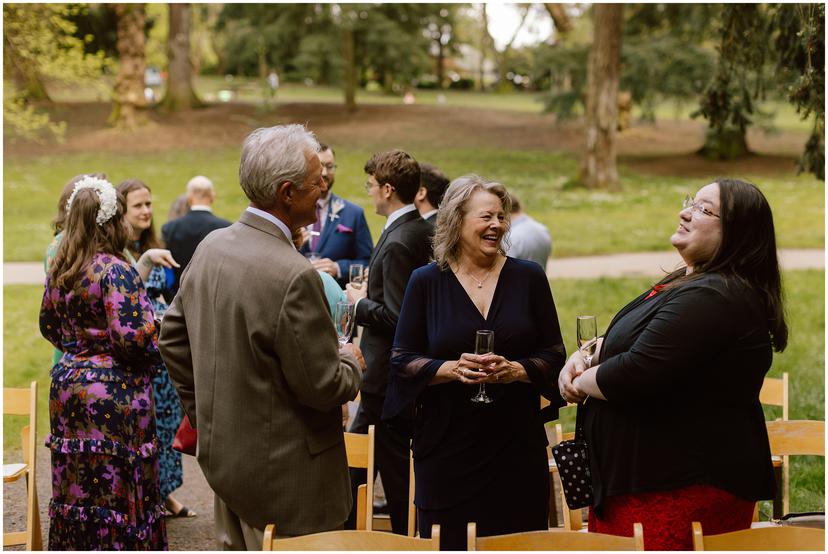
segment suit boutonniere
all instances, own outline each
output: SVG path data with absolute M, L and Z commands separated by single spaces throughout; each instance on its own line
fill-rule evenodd
M 336 198 L 332 203 L 329 215 L 329 220 L 332 222 L 339 217 L 338 215 L 341 210 L 345 208 L 345 202 L 340 198 Z

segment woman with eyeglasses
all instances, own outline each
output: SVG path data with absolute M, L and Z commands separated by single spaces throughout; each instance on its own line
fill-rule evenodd
M 685 264 L 622 309 L 611 322 L 590 367 L 586 367 L 582 353 L 574 352 L 559 375 L 559 387 L 565 400 L 582 403 L 583 432 L 588 445 L 594 494 L 589 520 L 589 531 L 631 536 L 633 523 L 642 522 L 646 550 L 691 550 L 691 522 L 699 521 L 707 533 L 716 534 L 749 528 L 756 500 L 773 498 L 775 488 L 763 410 L 758 395 L 774 354 L 786 348 L 788 332 L 784 312 L 772 212 L 765 198 L 756 186 L 739 180 L 717 179 L 686 199 L 671 241 Z

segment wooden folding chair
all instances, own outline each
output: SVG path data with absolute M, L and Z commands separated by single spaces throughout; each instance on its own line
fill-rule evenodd
M 25 544 L 27 550 L 43 550 L 38 501 L 36 485 L 36 439 L 37 401 L 37 381 L 32 381 L 29 388 L 4 388 L 3 414 L 28 416 L 28 425 L 24 426 L 21 433 L 22 437 L 22 463 L 3 464 L 4 483 L 13 482 L 25 477 L 27 489 L 26 531 L 3 533 L 3 547 Z
M 710 550 L 719 551 L 824 551 L 825 545 L 825 530 L 821 529 L 789 526 L 777 526 L 757 528 L 715 535 L 703 535 L 702 527 L 699 522 L 692 522 L 693 546 L 694 551 Z
M 276 530 L 274 524 L 270 524 L 265 527 L 263 542 L 263 551 L 278 550 L 301 551 L 313 550 L 326 551 L 334 550 L 349 551 L 439 551 L 440 539 L 440 526 L 435 524 L 432 528 L 432 534 L 431 539 L 422 539 L 376 531 L 354 530 L 334 531 L 280 539 L 275 537 Z
M 409 470 L 408 517 L 408 536 L 413 537 L 419 536 L 417 527 L 416 508 L 414 501 L 415 485 L 415 481 L 413 459 L 413 451 L 409 448 Z
M 470 522 L 467 527 L 468 551 L 484 550 L 495 551 L 547 551 L 570 550 L 588 551 L 595 550 L 632 551 L 644 551 L 643 530 L 641 523 L 634 523 L 633 528 L 633 537 L 625 537 L 596 533 L 588 533 L 555 529 L 544 531 L 534 531 L 487 537 L 477 537 L 476 523 Z
M 789 400 L 788 393 L 788 373 L 784 372 L 781 378 L 765 377 L 759 396 L 760 404 L 781 407 L 783 421 L 788 421 Z M 778 488 L 777 495 L 773 500 L 773 517 L 778 518 L 789 512 L 789 472 L 790 466 L 789 455 L 779 457 L 775 455 L 772 460 Z M 754 515 L 754 521 L 759 521 L 758 502 Z
M 574 438 L 574 433 L 563 434 L 561 424 L 556 424 L 554 427 L 550 425 L 544 425 L 544 429 L 546 434 L 548 443 L 547 452 L 549 471 L 549 525 L 552 529 L 558 527 L 558 521 L 556 495 L 561 499 L 561 505 L 563 513 L 563 522 L 564 528 L 571 530 L 577 530 L 581 528 L 581 522 L 575 517 L 575 526 L 573 529 L 572 514 L 580 511 L 576 510 L 568 510 L 564 499 L 562 485 L 561 487 L 557 466 L 552 453 L 552 447 L 564 440 L 568 440 Z M 551 403 L 546 399 L 541 397 L 540 409 L 543 409 Z M 577 408 L 577 404 L 569 403 L 560 409 Z M 558 487 L 554 486 L 557 481 Z
M 824 421 L 818 420 L 779 420 L 766 422 L 771 453 L 772 455 L 786 459 L 792 455 L 805 455 L 824 456 L 825 438 Z M 790 494 L 788 480 L 783 480 L 783 498 L 788 499 Z
M 357 506 L 356 515 L 356 529 L 372 531 L 373 527 L 374 464 L 375 425 L 370 425 L 366 434 L 344 432 L 347 461 L 349 467 L 366 469 L 367 476 L 366 483 L 358 487 L 356 502 Z

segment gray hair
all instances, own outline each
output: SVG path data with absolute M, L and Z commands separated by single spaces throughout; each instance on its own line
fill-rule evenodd
M 450 183 L 441 201 L 437 216 L 434 238 L 434 257 L 441 269 L 445 270 L 449 269 L 451 263 L 456 262 L 459 256 L 460 248 L 461 231 L 468 201 L 475 192 L 482 190 L 493 194 L 499 198 L 506 217 L 505 222 L 506 228 L 501 241 L 500 252 L 504 255 L 509 246 L 508 237 L 508 231 L 510 223 L 511 201 L 506 187 L 498 182 L 492 181 L 475 174 L 469 174 L 457 178 Z
M 317 153 L 319 149 L 319 144 L 313 133 L 307 130 L 304 125 L 292 124 L 256 129 L 246 138 L 243 145 L 239 173 L 240 185 L 250 201 L 260 208 L 265 209 L 272 208 L 276 202 L 278 186 L 286 181 L 292 182 L 294 189 L 301 189 L 308 170 L 306 152 Z
M 199 175 L 194 177 L 189 180 L 186 187 L 188 193 L 200 193 L 202 194 L 213 190 L 213 183 L 209 178 Z

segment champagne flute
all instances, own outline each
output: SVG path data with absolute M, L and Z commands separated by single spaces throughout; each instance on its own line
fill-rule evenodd
M 494 331 L 490 330 L 479 330 L 476 332 L 475 347 L 475 354 L 481 355 L 493 353 L 494 339 Z M 485 384 L 481 382 L 477 395 L 472 398 L 471 401 L 477 403 L 487 404 L 493 401 L 486 393 L 485 388 Z
M 591 366 L 593 357 L 595 353 L 597 345 L 597 321 L 595 315 L 579 315 L 577 318 L 577 341 L 578 349 L 582 351 L 587 367 Z
M 361 264 L 352 264 L 349 269 L 349 283 L 356 289 L 361 289 L 362 287 L 364 276 L 364 266 Z
M 353 317 L 353 304 L 346 302 L 337 302 L 335 310 L 335 314 L 334 321 L 340 347 L 344 346 L 350 338 L 353 331 L 354 318 Z

